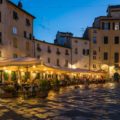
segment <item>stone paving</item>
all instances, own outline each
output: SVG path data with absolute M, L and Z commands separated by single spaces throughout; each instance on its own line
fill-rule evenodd
M 55 92 L 51 91 L 49 94 L 48 98 L 44 99 L 34 99 L 24 100 L 23 98 L 13 99 L 0 99 L 0 120 L 105 120 L 119 120 L 120 116 L 120 92 L 118 92 L 118 90 L 120 91 L 120 85 L 108 84 L 103 86 L 99 85 L 95 85 L 87 87 L 87 88 L 83 86 L 80 86 L 80 88 L 76 89 L 74 87 L 62 88 L 59 92 Z

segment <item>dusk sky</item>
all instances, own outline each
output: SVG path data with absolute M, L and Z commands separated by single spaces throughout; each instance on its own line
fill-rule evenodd
M 44 40 L 49 42 L 53 42 L 54 39 L 57 32 L 58 31 L 66 32 L 70 32 L 74 33 L 74 36 L 82 37 L 83 32 L 87 26 L 91 26 L 93 22 L 95 17 L 100 16 L 106 15 L 106 10 L 108 6 L 109 5 L 113 5 L 120 4 L 120 0 L 22 0 L 24 9 L 32 14 L 36 17 L 34 24 L 34 35 L 37 39 Z M 20 0 L 10 0 L 12 1 L 15 3 L 16 3 Z

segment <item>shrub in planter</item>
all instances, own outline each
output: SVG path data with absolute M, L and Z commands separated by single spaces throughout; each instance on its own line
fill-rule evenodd
M 16 92 L 14 86 L 10 85 L 6 86 L 4 86 L 3 89 L 4 93 L 0 96 L 4 98 L 9 98 L 16 97 Z
M 58 90 L 60 86 L 60 81 L 56 79 L 57 80 L 52 80 L 51 83 L 52 88 L 56 90 Z
M 119 81 L 120 75 L 116 72 L 114 75 L 114 79 L 115 81 Z
M 37 92 L 37 96 L 41 98 L 43 98 L 47 97 L 48 93 L 49 88 L 50 90 L 50 86 L 49 81 L 45 80 L 40 80 L 39 85 L 39 90 Z
M 25 83 L 29 78 L 30 80 L 30 73 L 28 72 L 24 72 L 26 73 L 22 76 L 22 79 Z
M 50 84 L 48 80 L 40 80 L 39 85 L 40 91 L 46 91 L 50 89 Z

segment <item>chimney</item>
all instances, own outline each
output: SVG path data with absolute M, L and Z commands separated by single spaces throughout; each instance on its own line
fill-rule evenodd
M 23 7 L 21 0 L 18 2 L 18 7 L 21 8 Z

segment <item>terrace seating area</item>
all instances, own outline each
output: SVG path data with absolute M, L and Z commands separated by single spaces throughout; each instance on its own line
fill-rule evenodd
M 45 64 L 42 61 L 35 58 L 15 58 L 17 59 L 12 59 L 0 61 L 0 93 L 2 93 L 4 98 L 4 95 L 10 97 L 8 93 L 11 93 L 12 91 L 12 96 L 18 96 L 18 92 L 21 96 L 21 94 L 25 96 L 39 96 L 40 92 L 40 91 L 44 91 L 44 94 L 46 93 L 45 91 L 47 91 L 51 89 L 58 89 L 59 87 L 63 87 L 65 86 L 83 84 L 100 83 L 104 83 L 107 81 L 106 77 L 106 73 L 99 71 L 95 72 L 91 71 L 78 69 L 62 68 Z

